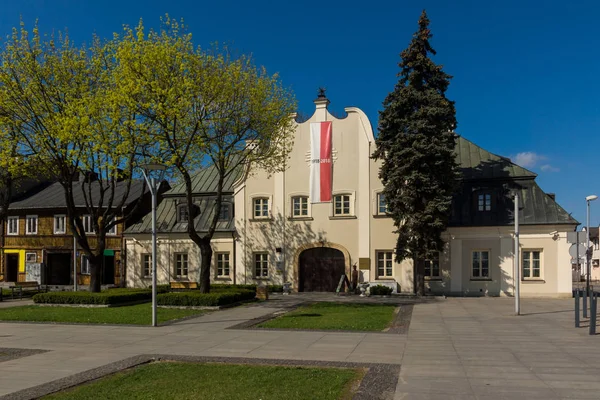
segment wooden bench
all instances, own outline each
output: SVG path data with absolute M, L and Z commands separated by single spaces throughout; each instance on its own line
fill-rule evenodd
M 9 287 L 12 291 L 11 294 L 11 298 L 14 299 L 15 291 L 17 291 L 19 295 L 19 299 L 23 299 L 22 298 L 23 291 L 33 291 L 40 292 L 47 291 L 47 287 L 41 285 L 36 281 L 31 281 L 27 282 L 18 282 L 14 285 Z
M 170 288 L 173 290 L 196 289 L 198 289 L 198 284 L 197 282 L 177 281 L 172 281 L 174 282 L 170 282 Z

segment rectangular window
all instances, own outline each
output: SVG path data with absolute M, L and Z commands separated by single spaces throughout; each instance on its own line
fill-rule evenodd
M 230 268 L 229 253 L 217 253 L 217 276 L 220 277 L 229 277 L 230 275 Z
M 36 263 L 37 261 L 37 254 L 33 252 L 29 252 L 27 253 L 26 254 L 26 263 Z
M 480 194 L 478 197 L 478 210 L 481 211 L 491 211 L 491 195 L 489 194 Z
M 189 216 L 187 204 L 182 204 L 177 207 L 177 221 L 180 222 L 188 222 L 189 218 Z
M 175 254 L 175 262 L 176 266 L 175 270 L 175 274 L 177 278 L 186 278 L 188 275 L 188 254 L 186 253 Z
M 347 194 L 339 195 L 334 196 L 334 216 L 346 216 L 351 215 L 350 198 L 351 196 Z
M 66 232 L 66 216 L 64 215 L 55 215 L 54 218 L 54 234 L 65 234 Z
M 117 235 L 117 226 L 116 224 L 112 226 L 106 231 L 107 235 Z M 111 219 L 107 221 L 107 226 L 111 224 L 113 220 L 114 219 Z
M 432 260 L 425 260 L 425 277 L 428 278 L 439 278 L 440 276 L 440 272 L 439 259 L 436 259 Z
M 17 216 L 11 216 L 7 218 L 7 235 L 18 235 L 19 233 L 19 217 Z
M 82 222 L 84 230 L 84 233 L 89 234 L 93 234 L 94 232 L 93 224 L 92 223 L 92 219 L 91 215 L 84 215 L 82 218 Z
M 304 196 L 298 196 L 292 198 L 292 216 L 295 217 L 307 217 L 308 215 L 308 197 Z
M 386 201 L 385 196 L 383 193 L 379 193 L 378 195 L 377 193 L 377 205 L 378 203 L 377 214 L 379 215 L 383 215 L 387 214 L 388 210 L 387 202 Z
M 147 278 L 152 276 L 152 255 L 150 254 L 142 254 L 142 269 L 143 277 Z
M 268 254 L 266 253 L 255 253 L 254 255 L 255 267 L 255 277 L 257 278 L 261 278 L 268 277 Z
M 26 234 L 33 235 L 38 233 L 38 217 L 34 215 L 29 215 L 27 216 L 26 217 Z
M 393 251 L 377 251 L 377 274 L 378 278 L 381 277 L 392 277 L 393 273 Z
M 253 214 L 255 219 L 268 218 L 269 216 L 269 204 L 268 198 L 255 198 L 253 202 L 254 206 L 254 214 Z
M 522 250 L 522 279 L 541 279 L 541 256 L 542 252 L 539 250 Z
M 486 279 L 490 277 L 489 264 L 489 251 L 485 250 L 478 250 L 472 252 L 472 278 L 477 279 Z
M 219 215 L 219 220 L 223 221 L 227 221 L 230 220 L 230 203 L 222 203 Z
M 81 266 L 80 273 L 83 275 L 90 275 L 91 271 L 90 270 L 90 265 L 88 257 L 86 255 L 82 255 L 81 260 Z

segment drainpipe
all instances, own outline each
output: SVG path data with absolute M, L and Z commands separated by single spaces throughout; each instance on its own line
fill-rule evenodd
M 233 244 L 233 283 L 235 286 L 236 282 L 236 244 L 235 231 L 231 233 Z

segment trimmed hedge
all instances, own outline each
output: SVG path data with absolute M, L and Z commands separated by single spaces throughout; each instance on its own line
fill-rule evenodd
M 79 304 L 102 305 L 111 305 L 142 301 L 150 301 L 152 295 L 150 290 L 144 289 L 135 290 L 129 289 L 110 289 L 99 293 L 93 293 L 85 291 L 71 292 L 57 292 L 39 293 L 33 296 L 33 302 L 40 304 Z
M 256 284 L 235 284 L 237 285 L 229 284 L 211 284 L 211 290 L 220 289 L 237 289 L 256 290 L 257 286 Z M 279 292 L 279 293 L 283 292 L 283 285 L 267 285 L 268 290 L 270 293 Z
M 254 290 L 245 290 L 241 289 L 237 290 L 229 289 L 231 290 L 221 290 L 205 294 L 195 291 L 179 292 L 165 293 L 157 296 L 158 305 L 171 306 L 222 306 L 231 304 L 246 300 L 251 300 L 255 298 L 256 294 Z
M 393 291 L 393 289 L 389 287 L 382 285 L 377 285 L 369 288 L 371 289 L 369 289 L 371 295 L 391 295 Z

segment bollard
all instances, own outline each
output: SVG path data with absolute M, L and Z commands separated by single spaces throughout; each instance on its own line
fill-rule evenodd
M 598 293 L 591 292 L 590 303 L 590 317 L 589 334 L 591 335 L 595 335 L 596 333 L 597 303 L 598 297 Z
M 583 292 L 583 318 L 587 318 L 588 317 L 587 308 L 587 290 L 584 289 Z
M 580 327 L 580 312 L 579 307 L 580 309 L 579 294 L 579 290 L 576 290 L 575 293 L 575 327 L 578 328 Z

